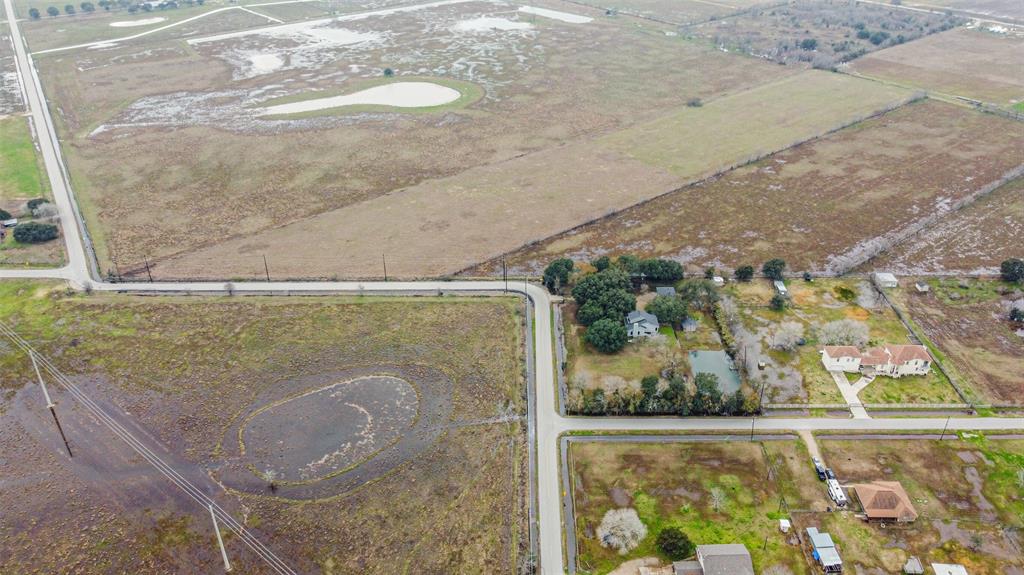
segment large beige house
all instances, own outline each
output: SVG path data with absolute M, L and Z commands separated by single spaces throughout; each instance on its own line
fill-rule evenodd
M 922 345 L 903 344 L 897 345 L 887 344 L 882 346 L 870 348 L 862 352 L 855 346 L 825 346 L 822 351 L 822 362 L 826 369 L 832 371 L 859 372 L 871 375 L 898 377 L 909 375 L 925 375 L 930 371 L 932 359 L 926 347 Z

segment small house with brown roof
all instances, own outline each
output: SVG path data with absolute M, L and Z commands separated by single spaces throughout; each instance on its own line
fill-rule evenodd
M 899 482 L 895 481 L 875 481 L 870 483 L 851 485 L 850 490 L 854 492 L 861 503 L 867 520 L 903 523 L 909 523 L 915 521 L 918 515 L 908 495 Z

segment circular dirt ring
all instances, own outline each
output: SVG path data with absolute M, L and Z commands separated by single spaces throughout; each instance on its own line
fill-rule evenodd
M 389 473 L 420 456 L 438 441 L 448 428 L 453 407 L 453 381 L 443 372 L 430 366 L 377 364 L 279 381 L 258 393 L 250 406 L 236 415 L 224 430 L 223 441 L 216 451 L 217 463 L 213 465 L 212 474 L 225 487 L 236 491 L 304 500 L 328 497 L 348 492 Z
M 306 481 L 324 477 L 359 464 L 398 440 L 414 423 L 418 409 L 418 398 L 413 386 L 401 378 L 381 375 L 360 377 L 327 385 L 271 404 L 255 412 L 242 426 L 242 444 L 250 464 L 259 472 L 273 471 L 276 478 L 286 481 Z

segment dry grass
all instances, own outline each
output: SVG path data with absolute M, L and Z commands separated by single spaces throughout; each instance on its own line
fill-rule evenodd
M 637 15 L 679 25 L 686 25 L 722 17 L 764 2 L 757 0 L 579 0 L 581 3 L 616 12 L 623 15 Z
M 425 267 L 417 260 L 452 257 L 437 268 L 452 270 L 563 229 L 564 221 L 580 222 L 635 201 L 634 181 L 648 181 L 648 196 L 672 187 L 670 178 L 577 142 L 683 105 L 689 98 L 708 98 L 760 84 L 790 73 L 757 61 L 733 57 L 666 35 L 657 24 L 598 18 L 585 26 L 535 18 L 536 34 L 528 43 L 492 33 L 479 36 L 503 49 L 485 49 L 485 43 L 443 43 L 436 35 L 460 20 L 488 14 L 523 20 L 493 4 L 468 3 L 343 23 L 359 31 L 391 31 L 402 41 L 328 61 L 308 75 L 300 68 L 237 81 L 221 55 L 235 46 L 231 41 L 209 44 L 152 43 L 100 52 L 49 55 L 38 61 L 67 142 L 69 166 L 91 227 L 101 239 L 101 267 L 136 268 L 145 256 L 162 259 L 231 237 L 239 238 L 221 253 L 201 254 L 189 264 L 200 275 L 245 275 L 249 264 L 238 260 L 210 268 L 221 255 L 262 252 L 261 243 L 273 244 L 267 254 L 283 274 L 316 275 L 368 273 L 364 261 L 345 269 L 333 256 L 341 252 L 371 261 L 374 274 L 381 250 L 403 256 L 410 274 Z M 360 115 L 330 118 L 263 131 L 244 125 L 170 123 L 167 128 L 131 127 L 133 106 L 146 97 L 166 97 L 185 87 L 206 92 L 288 84 L 284 94 L 344 88 L 350 76 L 354 81 L 378 76 L 384 66 L 395 66 L 400 75 L 424 68 L 486 87 L 486 98 L 464 110 L 427 114 Z M 525 217 L 526 207 L 563 199 L 575 212 L 556 218 L 534 208 L 541 222 Z M 305 248 L 313 238 L 329 237 L 335 249 L 311 255 Z M 486 59 L 486 67 L 452 69 L 451 62 L 467 58 Z M 476 245 L 476 234 L 500 235 L 513 226 L 515 231 L 487 246 Z M 351 206 L 390 193 L 393 199 L 352 211 Z M 601 166 L 582 174 L 566 174 L 566 164 Z M 408 205 L 430 195 L 432 214 Z M 578 190 L 592 188 L 593 205 L 583 205 Z M 364 229 L 338 230 L 339 222 L 360 221 Z M 89 137 L 98 125 L 130 124 Z M 448 228 L 469 230 L 458 238 L 436 232 Z M 547 6 L 585 13 L 582 7 L 541 2 Z M 309 235 L 319 227 L 330 229 L 326 237 Z M 319 213 L 324 219 L 307 224 L 301 221 Z M 354 61 L 365 68 L 357 74 L 349 69 Z M 358 235 L 356 244 L 347 243 L 349 231 Z M 203 235 L 183 230 L 202 227 Z
M 926 566 L 929 562 L 962 563 L 972 574 L 1003 575 L 1009 566 L 1022 567 L 1019 545 L 1020 512 L 1024 499 L 1014 476 L 1024 461 L 1024 445 L 1019 441 L 972 439 L 968 441 L 894 440 L 832 440 L 818 436 L 825 460 L 833 468 L 844 485 L 881 479 L 901 481 L 920 516 L 915 523 L 902 526 L 888 524 L 884 527 L 865 523 L 848 513 L 821 515 L 800 522 L 816 524 L 831 532 L 848 567 L 896 573 L 910 555 L 917 555 Z
M 871 54 L 851 64 L 851 70 L 862 75 L 928 90 L 961 96 L 1007 106 L 1021 100 L 1024 95 L 1024 75 L 1020 70 L 1020 62 L 1024 60 L 1024 33 L 998 34 L 979 29 L 955 29 Z
M 67 295 L 53 286 L 18 281 L 0 283 L 0 318 L 29 339 L 101 402 L 111 402 L 161 444 L 183 471 L 221 467 L 218 445 L 234 418 L 277 382 L 361 366 L 413 363 L 444 370 L 454 382 L 452 423 L 489 419 L 506 411 L 524 413 L 521 320 L 516 301 L 478 298 L 239 298 L 183 298 Z M 327 500 L 305 502 L 231 493 L 218 494 L 220 503 L 235 511 L 244 503 L 247 524 L 272 549 L 301 572 L 420 573 L 513 572 L 525 542 L 526 430 L 517 423 L 453 426 L 431 447 L 373 484 Z M 0 441 L 5 460 L 0 479 L 5 508 L 0 524 L 0 572 L 212 572 L 219 560 L 208 527 L 208 517 L 142 461 L 125 454 L 122 443 L 98 430 L 74 424 L 74 402 L 58 393 L 62 418 L 82 456 L 69 465 L 52 446 L 52 427 L 30 406 L 35 392 L 31 365 L 3 342 L 0 353 L 4 397 Z M 146 508 L 192 518 L 193 539 L 155 550 L 149 541 L 152 522 L 143 515 Z M 265 573 L 239 541 L 229 538 L 229 551 L 244 573 Z M 125 467 L 115 496 L 102 469 L 120 470 Z M 42 538 L 54 543 L 45 549 L 36 544 Z M 179 557 L 195 562 L 178 566 Z
M 1015 19 L 1019 21 L 1024 20 L 1024 7 L 1016 0 L 906 0 L 903 4 L 909 6 L 918 6 L 928 9 L 934 9 L 938 6 L 977 15 L 983 15 L 995 17 Z
M 885 269 L 905 274 L 998 273 L 999 264 L 1006 259 L 1020 256 L 1019 238 L 1024 237 L 1024 179 L 1018 179 L 1002 186 L 990 194 L 967 207 L 949 214 L 933 226 L 901 243 L 893 249 L 866 263 L 863 269 Z
M 807 144 L 781 152 L 750 166 L 734 170 L 713 181 L 689 187 L 515 252 L 508 257 L 512 269 L 540 270 L 551 258 L 567 256 L 583 261 L 604 254 L 633 253 L 642 256 L 670 257 L 700 270 L 709 264 L 729 268 L 748 263 L 757 264 L 772 257 L 783 257 L 793 270 L 826 270 L 845 261 L 840 256 L 857 256 L 870 239 L 892 232 L 899 232 L 922 218 L 943 212 L 948 204 L 964 198 L 1018 166 L 1024 150 L 1017 123 L 931 100 L 911 105 Z M 478 271 L 494 270 L 493 262 Z
M 908 312 L 910 317 L 947 357 L 946 365 L 955 370 L 966 385 L 980 395 L 982 400 L 999 404 L 1022 404 L 1021 391 L 1024 387 L 1024 372 L 1019 368 L 1024 359 L 1024 339 L 1014 333 L 1015 329 L 1006 318 L 1006 302 L 1024 297 L 1019 289 L 994 280 L 925 280 L 931 287 L 930 294 L 919 294 L 908 288 L 894 294 L 901 307 Z
M 744 442 L 672 443 L 574 443 L 570 452 L 574 486 L 573 491 L 580 567 L 587 573 L 606 574 L 620 563 L 633 558 L 660 555 L 654 543 L 660 530 L 669 526 L 679 527 L 697 544 L 744 543 L 752 555 L 755 570 L 760 573 L 776 565 L 796 574 L 811 573 L 799 549 L 778 532 L 780 497 L 784 495 L 791 508 L 810 508 L 814 493 L 805 488 L 809 458 L 800 442 L 778 441 L 764 444 L 775 469 L 769 478 L 769 463 L 760 444 Z M 649 532 L 637 549 L 624 556 L 600 546 L 594 532 L 605 512 L 617 507 L 635 507 Z M 710 491 L 717 488 L 725 492 L 725 503 L 717 512 L 710 503 Z

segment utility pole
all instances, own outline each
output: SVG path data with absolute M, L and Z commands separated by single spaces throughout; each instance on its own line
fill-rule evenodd
M 208 506 L 210 512 L 217 539 L 224 565 L 225 572 L 231 572 L 232 568 L 230 564 L 219 528 L 212 504 Z
M 50 396 L 46 387 L 37 363 L 34 352 L 30 350 L 29 355 L 31 360 L 45 399 L 49 410 L 50 411 L 70 458 L 73 457 L 69 444 L 55 411 L 55 405 Z
M 759 397 L 759 402 L 758 413 L 763 413 L 763 399 L 764 391 L 766 386 L 766 382 L 763 378 L 761 386 Z
M 266 281 L 268 282 L 272 281 L 270 280 L 269 269 L 267 259 L 265 254 L 263 254 L 263 261 L 265 269 Z
M 506 260 L 503 256 L 502 261 L 502 270 L 503 272 L 504 290 L 506 294 L 508 291 L 508 284 L 507 269 Z
M 950 421 L 950 417 L 948 416 L 946 421 L 941 435 L 940 436 L 940 441 L 942 441 L 943 440 Z
M 752 442 L 754 439 L 754 428 L 756 420 L 756 416 L 753 416 L 751 422 L 751 426 L 750 441 Z
M 145 261 L 146 269 L 150 284 L 151 283 L 153 282 L 153 277 L 152 277 L 150 265 L 148 261 L 148 256 L 145 256 Z
M 384 253 L 382 253 L 382 258 L 384 274 L 384 282 L 388 281 L 388 277 L 386 261 L 386 257 Z

